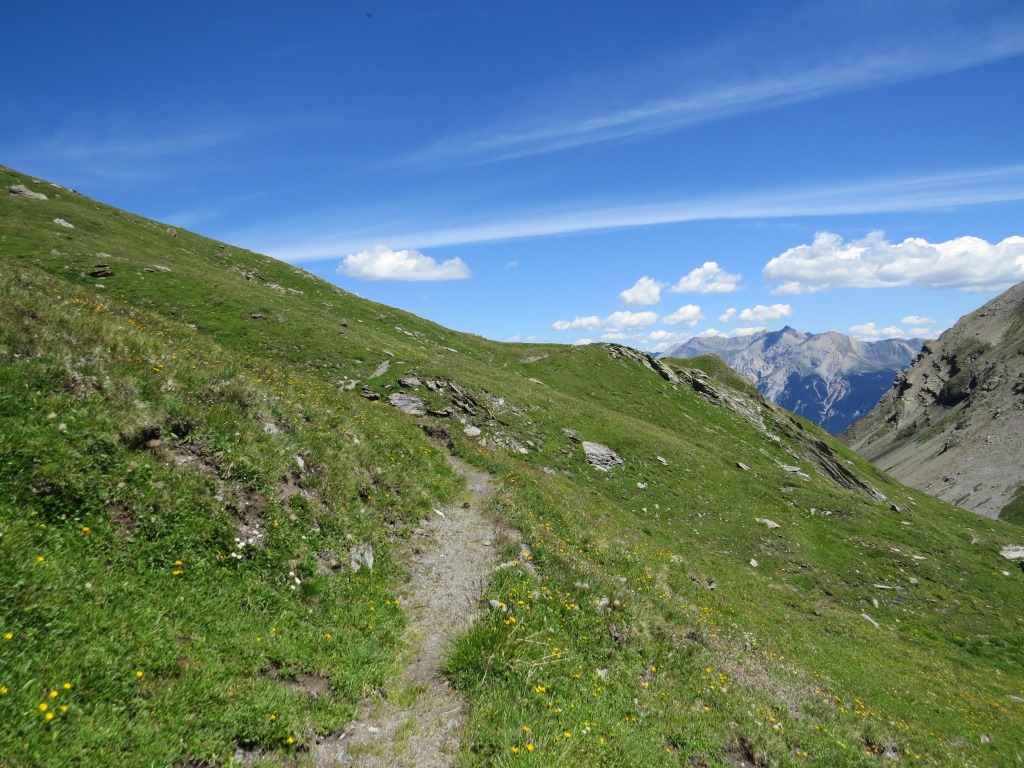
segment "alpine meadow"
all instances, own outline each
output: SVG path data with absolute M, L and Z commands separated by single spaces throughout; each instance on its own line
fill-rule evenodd
M 772 404 L 714 357 L 660 360 L 624 346 L 500 343 L 456 332 L 354 295 L 288 264 L 104 205 L 56 184 L 0 167 L 0 721 L 0 764 L 7 766 L 340 766 L 344 765 L 573 766 L 1024 766 L 1024 570 L 1001 554 L 1024 543 L 1021 527 L 981 517 L 896 482 L 811 423 Z

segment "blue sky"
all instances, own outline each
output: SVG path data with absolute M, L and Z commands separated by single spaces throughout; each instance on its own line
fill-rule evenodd
M 809 332 L 837 330 L 860 337 L 932 336 L 1024 276 L 1024 3 L 981 0 L 678 3 L 674 2 L 420 2 L 334 0 L 297 3 L 20 3 L 5 11 L 5 74 L 0 80 L 0 162 L 129 210 L 284 259 L 364 296 L 491 339 L 566 342 L 614 340 L 655 351 L 697 334 L 736 334 L 788 324 Z

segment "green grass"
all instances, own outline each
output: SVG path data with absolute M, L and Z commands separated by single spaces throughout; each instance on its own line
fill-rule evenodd
M 519 563 L 496 573 L 483 598 L 501 600 L 511 611 L 490 610 L 454 644 L 445 669 L 469 700 L 470 724 L 457 762 L 462 766 L 519 764 L 581 766 L 890 764 L 968 766 L 1022 765 L 1024 637 L 1019 569 L 1006 576 L 999 548 L 1020 541 L 1014 525 L 982 519 L 897 484 L 812 425 L 772 407 L 712 358 L 670 364 L 703 369 L 722 398 L 703 396 L 603 347 L 501 344 L 447 330 L 394 309 L 366 302 L 279 262 L 145 220 L 3 170 L 0 189 L 21 182 L 52 195 L 47 202 L 0 195 L 0 424 L 0 550 L 1 620 L 0 715 L 13 727 L 0 738 L 0 753 L 13 765 L 130 765 L 228 761 L 238 745 L 266 750 L 268 764 L 302 764 L 313 736 L 341 728 L 364 692 L 388 689 L 405 621 L 393 599 L 404 575 L 392 547 L 432 506 L 458 494 L 460 482 L 415 420 L 358 396 L 364 384 L 386 397 L 403 374 L 457 382 L 478 404 L 456 415 L 482 429 L 486 444 L 463 437 L 460 421 L 429 419 L 449 432 L 457 455 L 496 478 L 489 514 L 520 533 L 528 557 L 506 536 L 502 557 Z M 612 447 L 626 462 L 607 474 L 590 467 L 563 428 Z M 359 541 L 371 541 L 378 561 L 372 573 L 350 571 L 345 552 Z M 266 538 L 235 558 L 240 519 L 257 525 Z M 886 494 L 886 502 L 833 481 L 822 463 Z M 418 391 L 435 410 L 450 404 L 443 392 Z M 327 684 L 315 699 L 299 683 L 311 678 Z M 95 263 L 109 263 L 113 277 L 87 278 Z M 392 365 L 382 377 L 366 379 L 383 359 Z M 330 551 L 343 566 L 320 573 Z M 53 225 L 54 216 L 76 223 L 73 231 Z

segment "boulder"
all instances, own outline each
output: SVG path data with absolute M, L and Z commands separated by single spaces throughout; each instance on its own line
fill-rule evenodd
M 395 393 L 388 396 L 388 401 L 391 405 L 408 414 L 416 416 L 426 416 L 426 408 L 424 403 L 420 398 L 410 395 L 402 393 Z
M 624 460 L 606 445 L 590 441 L 582 441 L 582 445 L 586 458 L 587 463 L 602 471 L 608 471 L 616 466 L 624 464 Z
M 48 199 L 45 194 L 33 191 L 22 184 L 18 184 L 9 186 L 9 192 L 14 195 L 23 196 L 28 198 L 44 200 Z
M 357 545 L 349 550 L 350 563 L 352 570 L 357 571 L 364 567 L 372 571 L 374 563 L 374 555 L 371 545 L 367 543 L 362 543 Z
M 1009 560 L 1018 561 L 1024 560 L 1024 546 L 1016 545 L 1008 545 L 1003 547 L 1000 553 L 1003 557 Z
M 408 389 L 419 389 L 423 386 L 421 381 L 414 375 L 402 377 L 398 380 L 399 385 Z
M 755 518 L 756 522 L 766 525 L 770 529 L 775 529 L 782 527 L 778 523 L 766 518 Z

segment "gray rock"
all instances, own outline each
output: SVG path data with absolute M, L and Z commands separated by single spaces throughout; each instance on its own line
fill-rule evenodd
M 54 218 L 53 222 L 63 227 L 68 228 L 75 228 L 73 224 L 61 218 Z
M 1000 553 L 1006 559 L 1015 561 L 1024 560 L 1024 546 L 1014 545 L 1010 545 L 1003 547 Z
M 602 471 L 608 471 L 616 466 L 624 464 L 624 460 L 606 445 L 590 441 L 582 441 L 582 445 L 586 458 L 587 463 Z
M 372 401 L 377 401 L 381 399 L 381 395 L 368 387 L 363 387 L 361 391 L 361 395 L 365 398 Z
M 663 465 L 667 467 L 668 463 L 666 459 L 660 456 L 655 456 L 656 460 Z
M 750 562 L 750 566 L 753 567 L 758 567 L 758 563 L 756 559 L 751 559 Z
M 398 382 L 402 387 L 409 389 L 419 389 L 423 386 L 421 381 L 414 375 L 403 377 L 401 377 Z
M 477 427 L 472 425 L 467 427 L 463 430 L 465 435 L 468 437 L 475 437 L 481 435 L 481 430 Z
M 395 393 L 388 396 L 388 401 L 391 405 L 408 414 L 416 416 L 422 416 L 426 415 L 426 408 L 424 402 L 419 398 L 414 396 L 401 393 Z
M 48 199 L 45 194 L 33 191 L 21 184 L 9 186 L 9 192 L 14 195 L 24 196 L 28 198 L 44 200 Z
M 781 528 L 781 525 L 769 519 L 765 518 L 755 518 L 756 522 L 766 525 L 770 529 Z
M 571 441 L 576 443 L 580 442 L 577 432 L 575 430 L 567 428 L 562 428 L 561 432 L 565 437 Z
M 350 558 L 350 563 L 353 570 L 358 571 L 363 567 L 372 571 L 374 563 L 374 555 L 371 545 L 367 543 L 361 543 L 350 549 L 348 553 Z
M 737 468 L 744 471 L 749 471 L 750 467 L 746 465 L 742 462 L 737 461 L 736 464 Z

